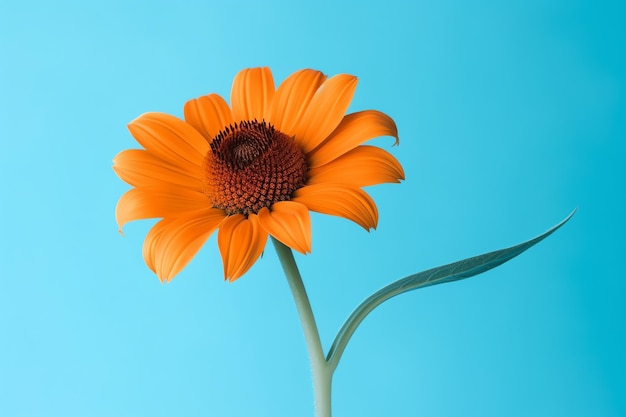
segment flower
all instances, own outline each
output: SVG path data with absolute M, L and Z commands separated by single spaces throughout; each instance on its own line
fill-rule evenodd
M 398 182 L 405 177 L 401 164 L 387 151 L 362 143 L 379 136 L 393 136 L 398 141 L 396 124 L 388 115 L 372 109 L 345 115 L 357 85 L 356 76 L 341 74 L 328 78 L 318 70 L 304 69 L 293 73 L 276 90 L 271 71 L 267 68 L 250 68 L 238 73 L 233 82 L 230 107 L 220 95 L 210 94 L 188 101 L 184 107 L 184 119 L 157 112 L 143 114 L 128 125 L 130 133 L 144 149 L 125 150 L 115 157 L 113 168 L 118 176 L 133 187 L 120 198 L 116 208 L 116 219 L 120 230 L 129 221 L 150 218 L 162 218 L 147 234 L 143 248 L 144 261 L 161 281 L 169 281 L 185 267 L 216 229 L 217 241 L 223 262 L 225 279 L 232 281 L 242 276 L 262 254 L 269 235 L 298 252 L 305 254 L 311 252 L 311 230 L 310 211 L 343 217 L 357 223 L 367 230 L 377 227 L 378 215 L 376 204 L 361 187 L 383 183 Z

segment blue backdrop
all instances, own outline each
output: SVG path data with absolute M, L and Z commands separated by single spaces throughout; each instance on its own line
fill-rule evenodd
M 113 0 L 90 2 L 1 1 L 0 6 L 0 416 L 171 416 L 288 417 L 313 415 L 308 359 L 296 311 L 273 248 L 239 281 L 226 285 L 214 236 L 172 284 L 162 285 L 141 260 L 142 241 L 154 221 L 131 222 L 120 237 L 113 215 L 117 199 L 129 188 L 113 174 L 111 160 L 119 151 L 137 146 L 125 125 L 146 110 L 181 115 L 185 100 L 214 91 L 228 97 L 233 76 L 244 67 L 270 65 L 278 82 L 297 69 L 310 66 L 331 75 L 347 72 L 360 78 L 350 110 L 380 109 L 397 120 L 401 144 L 393 149 L 389 137 L 374 142 L 392 152 L 406 168 L 406 182 L 369 188 L 381 211 L 378 230 L 369 234 L 347 220 L 313 215 L 313 254 L 297 256 L 326 350 L 346 316 L 367 295 L 391 281 L 420 270 L 521 242 L 546 230 L 578 206 L 578 213 L 563 229 L 517 259 L 482 276 L 399 296 L 375 311 L 355 333 L 334 377 L 333 398 L 335 416 L 626 416 L 626 282 L 623 270 L 625 223 L 623 215 L 626 101 L 625 3 L 611 0 L 472 1 L 295 2 L 281 1 L 130 2 Z

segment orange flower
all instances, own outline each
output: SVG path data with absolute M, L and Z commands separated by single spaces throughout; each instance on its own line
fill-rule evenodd
M 300 253 L 311 252 L 311 232 L 310 211 L 343 217 L 357 223 L 367 230 L 377 227 L 378 214 L 375 202 L 360 187 L 389 182 L 397 182 L 405 177 L 402 167 L 391 154 L 379 148 L 361 144 L 380 135 L 398 137 L 395 122 L 382 112 L 370 110 L 345 115 L 357 85 L 357 78 L 343 73 L 327 79 L 321 72 L 309 69 L 300 70 L 290 76 L 276 89 L 269 68 L 251 68 L 239 72 L 233 82 L 230 107 L 220 95 L 211 94 L 188 101 L 184 108 L 184 120 L 163 113 L 145 113 L 128 125 L 130 132 L 144 149 L 123 151 L 114 158 L 114 170 L 120 178 L 134 187 L 121 197 L 116 207 L 116 217 L 120 230 L 128 221 L 150 218 L 162 218 L 147 234 L 143 249 L 145 262 L 161 281 L 169 281 L 186 266 L 214 231 L 219 230 L 217 240 L 224 266 L 224 278 L 232 281 L 243 275 L 263 252 L 268 234 Z

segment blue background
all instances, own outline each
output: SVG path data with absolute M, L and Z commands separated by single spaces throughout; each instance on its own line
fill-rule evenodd
M 480 277 L 409 293 L 385 303 L 364 321 L 349 344 L 333 380 L 334 416 L 626 416 L 626 287 L 623 269 L 625 223 L 624 219 L 626 84 L 625 2 L 582 0 L 480 1 L 285 2 L 68 2 L 50 2 L 0 2 L 0 416 L 305 416 L 313 414 L 308 358 L 293 302 L 273 248 L 239 281 L 225 285 L 215 236 L 172 284 L 162 285 L 143 263 L 140 246 L 153 221 L 132 222 L 120 237 L 114 219 L 115 203 L 128 187 L 112 173 L 111 160 L 120 150 L 137 147 L 125 125 L 144 111 L 159 111 L 181 116 L 185 100 L 214 91 L 228 97 L 233 76 L 244 67 L 270 65 L 277 83 L 299 68 L 311 67 L 332 75 L 345 72 L 359 76 L 359 85 L 350 110 L 379 109 L 391 115 L 398 124 L 402 144 L 394 149 L 390 137 L 373 141 L 393 153 L 406 169 L 406 182 L 369 188 L 381 211 L 378 230 L 369 234 L 344 219 L 313 214 L 313 254 L 297 256 L 326 350 L 349 312 L 367 295 L 390 282 L 417 271 L 514 244 L 540 234 L 578 206 L 578 212 L 564 228 L 522 256 Z

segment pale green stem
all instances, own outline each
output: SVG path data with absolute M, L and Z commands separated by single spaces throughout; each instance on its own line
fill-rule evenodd
M 294 258 L 291 249 L 272 237 L 273 242 L 293 295 L 302 326 L 308 351 L 313 381 L 315 417 L 331 417 L 331 388 L 332 372 L 325 358 L 317 327 L 304 285 Z

